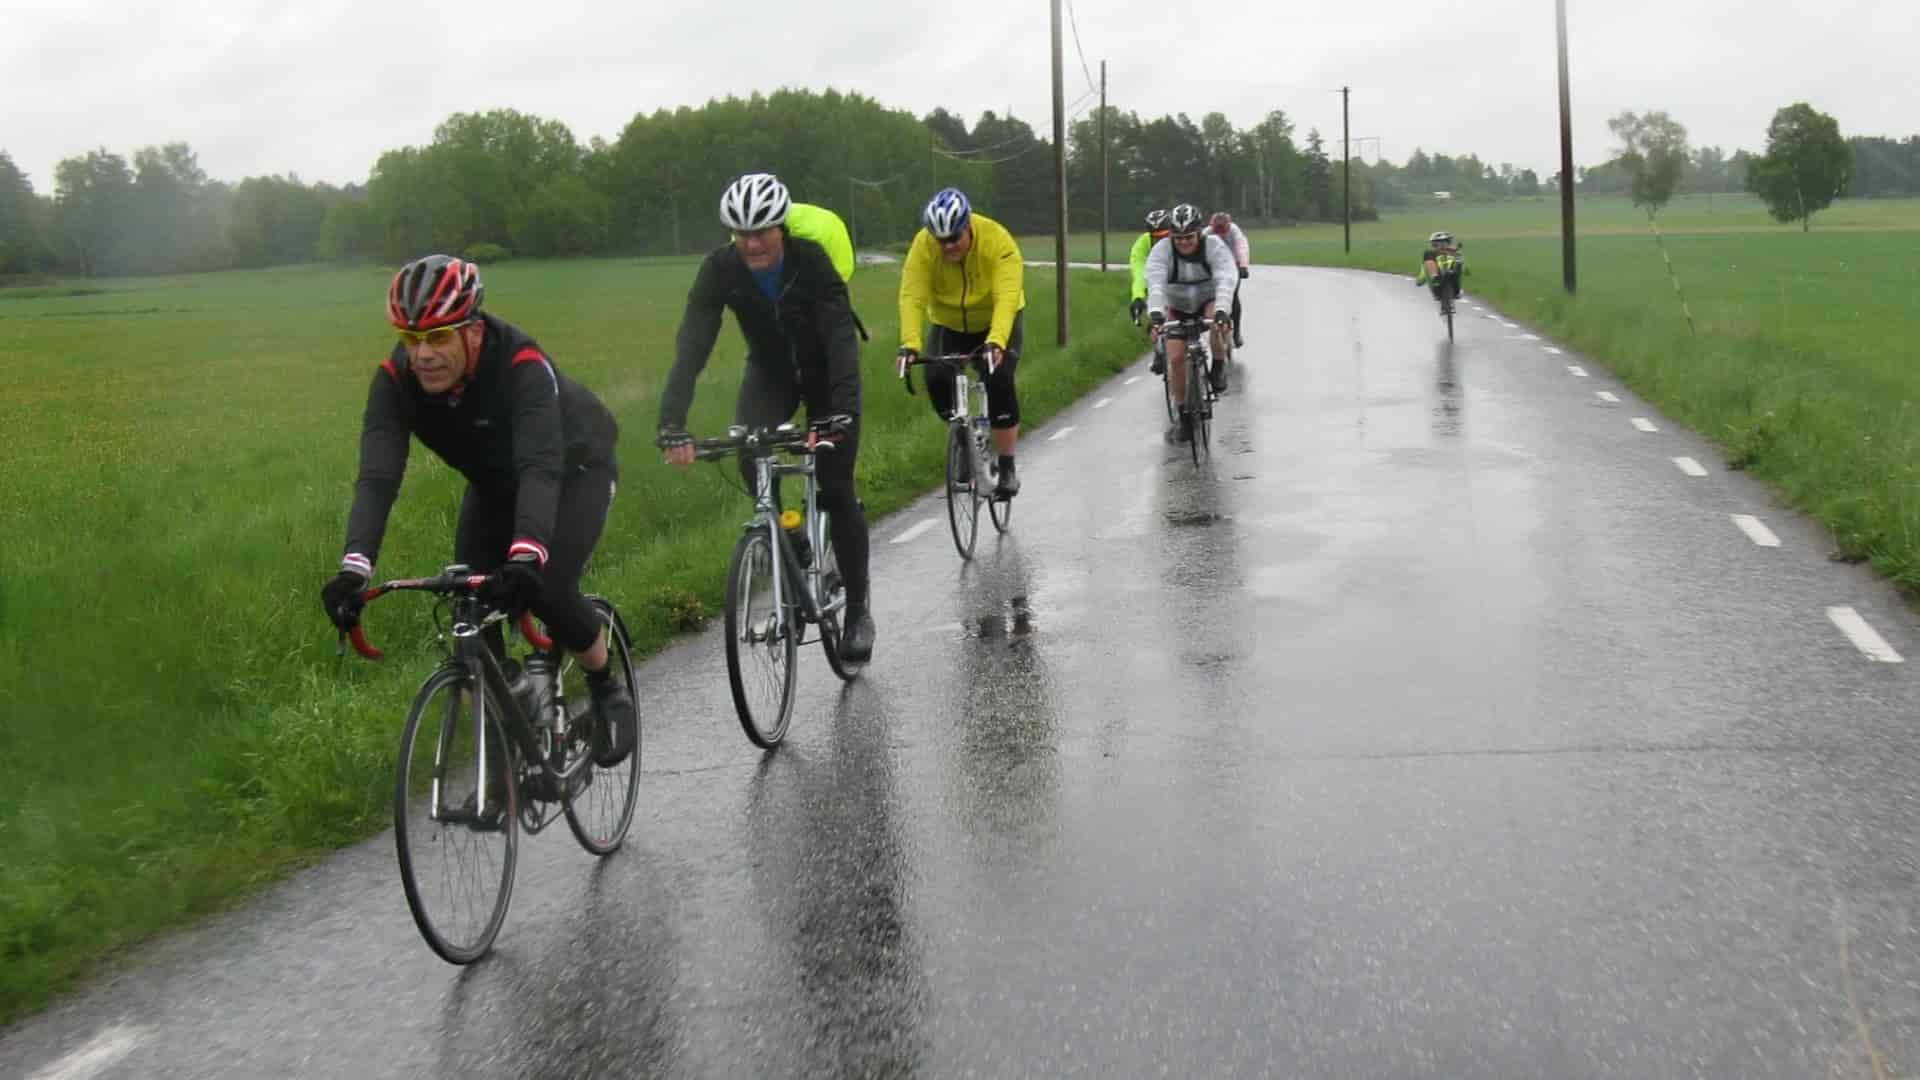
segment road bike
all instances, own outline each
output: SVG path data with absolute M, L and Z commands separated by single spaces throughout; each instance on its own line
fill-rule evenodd
M 367 604 L 391 592 L 414 591 L 435 595 L 434 617 L 443 659 L 419 687 L 403 728 L 394 791 L 395 844 L 402 883 L 413 919 L 430 948 L 452 964 L 470 964 L 489 952 L 505 918 L 513 888 L 520 831 L 536 835 L 562 816 L 583 848 L 602 857 L 621 847 L 634 816 L 641 764 L 637 711 L 633 745 L 620 753 L 588 690 L 578 659 L 554 645 L 524 612 L 519 620 L 520 636 L 533 648 L 519 660 L 506 655 L 504 625 L 509 617 L 480 598 L 488 577 L 456 563 L 434 577 L 389 581 L 362 591 Z M 629 635 L 615 607 L 602 597 L 588 596 L 605 629 L 609 668 L 639 708 Z M 356 624 L 348 635 L 357 653 L 374 661 L 385 656 Z
M 911 367 L 929 365 L 928 378 L 954 378 L 954 411 L 948 418 L 945 489 L 951 535 L 962 560 L 972 559 L 977 542 L 980 506 L 986 504 L 993 527 L 1002 535 L 1011 527 L 1011 499 L 998 493 L 998 468 L 993 450 L 985 379 L 970 377 L 971 364 L 978 361 L 978 354 L 947 354 L 913 358 L 905 374 L 908 392 L 912 394 Z

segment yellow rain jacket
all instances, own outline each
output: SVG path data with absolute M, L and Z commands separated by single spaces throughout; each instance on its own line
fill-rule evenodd
M 1006 227 L 976 212 L 969 216 L 974 242 L 961 263 L 948 262 L 930 232 L 922 227 L 912 243 L 903 268 L 899 299 L 902 348 L 921 349 L 924 323 L 928 319 L 944 328 L 965 333 L 987 332 L 987 342 L 1005 348 L 1016 315 L 1024 308 L 1024 265 L 1018 245 Z

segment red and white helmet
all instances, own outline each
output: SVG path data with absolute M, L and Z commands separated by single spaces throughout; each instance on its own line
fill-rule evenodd
M 778 226 L 785 222 L 791 203 L 788 189 L 775 175 L 768 173 L 750 173 L 738 177 L 724 191 L 720 201 L 720 219 L 730 229 L 737 232 L 751 232 Z
M 442 253 L 427 256 L 404 265 L 395 275 L 389 289 L 388 306 L 389 320 L 397 329 L 426 330 L 466 322 L 477 315 L 484 293 L 477 265 Z

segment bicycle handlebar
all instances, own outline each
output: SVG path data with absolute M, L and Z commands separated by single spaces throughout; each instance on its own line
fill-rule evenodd
M 787 423 L 775 428 L 757 428 L 731 427 L 727 436 L 693 440 L 696 460 L 718 460 L 733 454 L 764 449 L 768 453 L 782 450 L 800 453 L 811 453 L 815 450 L 808 445 L 808 432 Z
M 368 588 L 361 593 L 363 603 L 368 605 L 388 593 L 403 591 L 424 591 L 442 595 L 474 595 L 491 577 L 485 574 L 443 574 L 429 578 L 399 579 Z M 554 641 L 539 631 L 529 611 L 520 613 L 518 625 L 522 636 L 537 649 L 544 652 L 552 650 Z M 371 644 L 362 625 L 356 624 L 346 635 L 357 653 L 368 660 L 378 661 L 384 658 L 384 651 Z
M 960 368 L 971 362 L 984 351 L 985 345 L 973 352 L 962 354 L 915 355 L 908 363 L 902 378 L 910 395 L 914 394 L 911 373 L 912 367 L 938 365 L 955 368 Z

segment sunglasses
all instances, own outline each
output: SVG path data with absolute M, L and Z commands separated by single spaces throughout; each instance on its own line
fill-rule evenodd
M 426 330 L 415 330 L 399 329 L 397 333 L 401 341 L 412 346 L 423 344 L 436 347 L 443 345 L 452 340 L 458 330 L 472 324 L 473 319 L 453 325 Z
M 949 247 L 957 245 L 962 242 L 966 234 L 964 232 L 948 237 L 935 237 L 937 243 L 944 247 Z

